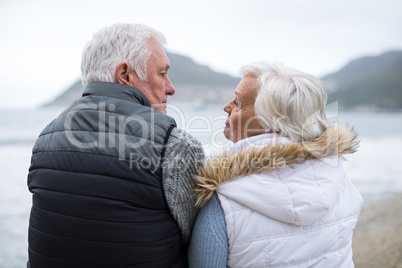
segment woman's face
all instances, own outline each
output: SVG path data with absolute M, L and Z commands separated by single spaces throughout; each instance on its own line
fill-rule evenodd
M 265 132 L 261 125 L 259 123 L 254 112 L 254 105 L 257 94 L 257 77 L 250 75 L 245 75 L 238 85 L 235 91 L 235 95 L 234 99 L 224 106 L 224 111 L 228 113 L 228 118 L 225 124 L 224 134 L 226 138 L 235 143 L 245 138 L 261 134 Z

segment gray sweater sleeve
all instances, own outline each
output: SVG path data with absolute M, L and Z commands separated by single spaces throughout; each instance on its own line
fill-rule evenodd
M 198 210 L 195 205 L 194 194 L 195 183 L 194 176 L 197 172 L 204 159 L 204 154 L 201 143 L 189 134 L 182 130 L 174 127 L 168 140 L 165 152 L 163 166 L 163 184 L 166 200 L 169 207 L 170 211 L 177 223 L 181 232 L 183 243 L 188 246 L 192 230 Z
M 205 206 L 200 210 L 194 227 L 188 252 L 189 268 L 227 268 L 228 249 L 229 250 L 225 218 L 218 196 L 215 193 Z

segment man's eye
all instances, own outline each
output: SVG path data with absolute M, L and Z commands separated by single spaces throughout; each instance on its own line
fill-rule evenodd
M 239 107 L 239 103 L 235 100 L 234 102 L 235 106 Z

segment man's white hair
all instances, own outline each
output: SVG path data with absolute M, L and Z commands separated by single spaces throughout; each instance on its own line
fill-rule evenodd
M 259 88 L 254 107 L 255 113 L 261 124 L 265 129 L 270 129 L 275 132 L 279 132 L 281 136 L 286 136 L 295 141 L 310 141 L 320 136 L 327 127 L 328 121 L 325 114 L 325 107 L 327 100 L 327 95 L 322 82 L 318 79 L 311 75 L 293 68 L 289 68 L 280 63 L 271 63 L 266 61 L 262 61 L 243 66 L 240 72 L 243 76 L 249 74 L 256 76 L 258 83 L 257 88 Z
M 146 81 L 146 66 L 151 54 L 148 42 L 149 38 L 153 38 L 161 44 L 167 43 L 163 34 L 146 25 L 138 24 L 121 24 L 115 24 L 104 28 L 95 33 L 90 41 L 86 45 L 83 51 L 82 58 L 81 67 L 82 83 L 84 86 L 92 82 L 98 81 L 111 82 L 115 82 L 115 70 L 118 64 L 124 61 L 128 63 L 131 68 L 135 71 L 140 80 Z

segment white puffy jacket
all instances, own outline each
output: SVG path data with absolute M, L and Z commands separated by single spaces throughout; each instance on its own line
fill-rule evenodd
M 356 145 L 355 137 L 349 130 L 330 128 L 325 137 L 313 143 L 297 145 L 284 138 L 273 141 L 271 134 L 260 135 L 243 140 L 236 144 L 231 154 L 219 158 L 228 157 L 219 164 L 213 163 L 205 168 L 206 172 L 198 178 L 202 190 L 215 187 L 225 214 L 229 244 L 228 267 L 321 267 L 330 268 L 354 267 L 352 259 L 352 235 L 364 200 L 344 172 L 339 156 L 353 152 Z M 257 144 L 264 145 L 255 149 L 249 149 Z M 269 149 L 261 153 L 268 145 Z M 204 191 L 201 195 L 210 195 Z

